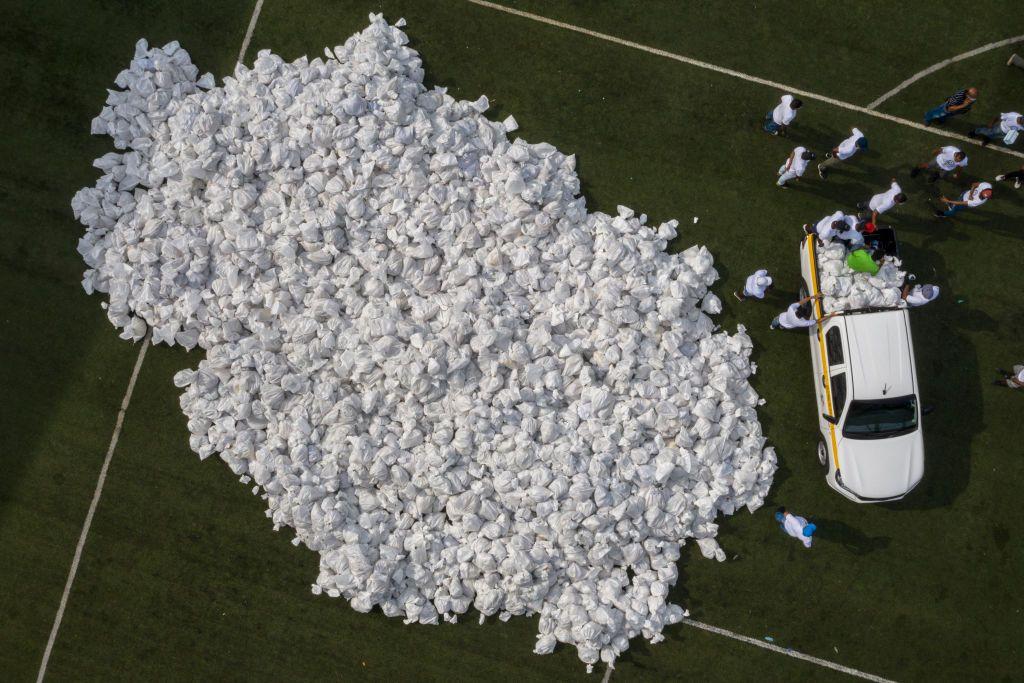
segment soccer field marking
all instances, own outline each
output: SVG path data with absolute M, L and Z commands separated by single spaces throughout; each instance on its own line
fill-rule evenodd
M 260 14 L 264 0 L 257 0 L 240 49 L 237 62 L 242 63 L 246 52 L 248 48 Z
M 37 683 L 42 682 L 62 620 L 83 552 L 84 546 L 100 499 L 107 474 L 122 429 L 125 416 L 145 355 L 150 343 L 150 338 L 148 333 L 142 344 L 117 416 L 111 440 L 98 477 L 97 483 L 78 541 L 64 589 L 38 672 Z
M 781 647 L 771 643 L 735 633 L 731 631 L 687 618 L 683 618 L 682 623 L 702 630 L 729 638 L 814 664 L 852 676 L 877 683 L 895 683 L 890 679 L 888 679 L 790 649 Z
M 100 499 L 107 474 L 123 425 L 125 415 L 150 342 L 150 334 L 146 335 L 140 350 L 116 419 L 114 431 L 103 463 L 99 475 L 97 483 L 76 548 L 65 586 L 44 652 L 37 677 L 37 683 L 42 683 L 59 629 L 64 615 L 83 552 L 85 543 Z M 241 45 L 238 61 L 241 62 L 249 45 L 263 5 L 264 0 L 257 0 Z
M 990 43 L 939 62 L 915 74 L 867 105 L 868 109 L 875 109 L 884 102 L 919 80 L 953 63 L 967 59 L 991 50 L 1013 44 L 1024 40 L 1024 34 Z
M 800 96 L 805 99 L 814 100 L 909 127 L 935 135 L 958 140 L 970 144 L 981 145 L 980 141 L 955 133 L 927 126 L 910 120 L 880 112 L 870 108 L 839 100 L 774 81 L 663 50 L 546 17 L 512 8 L 486 0 L 466 0 L 470 3 L 555 27 L 586 35 L 594 38 L 733 77 L 746 81 L 766 86 Z M 994 145 L 989 145 L 988 149 L 1014 156 L 1024 158 L 1024 153 Z

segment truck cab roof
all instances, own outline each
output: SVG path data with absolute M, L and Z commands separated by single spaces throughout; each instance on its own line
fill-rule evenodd
M 916 393 L 913 354 L 910 345 L 909 321 L 906 309 L 847 314 L 838 317 L 837 324 L 844 324 L 850 357 L 848 365 L 854 397 L 859 400 L 881 399 L 907 395 Z

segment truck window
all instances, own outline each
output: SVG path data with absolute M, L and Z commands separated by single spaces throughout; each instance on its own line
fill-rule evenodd
M 827 350 L 829 365 L 834 366 L 842 364 L 844 359 L 841 334 L 838 326 L 834 326 L 827 332 L 825 341 Z
M 831 377 L 831 395 L 834 417 L 838 420 L 842 414 L 845 406 L 846 396 L 846 388 L 845 373 L 839 373 Z
M 918 421 L 917 399 L 913 394 L 902 397 L 869 401 L 852 401 L 851 411 L 843 431 L 844 436 L 857 439 L 887 438 L 912 432 L 917 429 Z

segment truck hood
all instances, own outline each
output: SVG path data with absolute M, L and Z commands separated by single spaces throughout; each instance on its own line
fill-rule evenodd
M 913 489 L 922 478 L 924 470 L 924 452 L 922 432 L 919 427 L 912 433 L 896 437 L 876 439 L 860 439 L 842 438 L 839 450 L 841 456 L 839 468 L 843 486 L 859 497 L 866 499 L 885 499 L 901 497 Z

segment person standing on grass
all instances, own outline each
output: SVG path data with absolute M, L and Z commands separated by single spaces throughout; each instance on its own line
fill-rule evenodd
M 966 208 L 976 208 L 987 202 L 991 197 L 993 193 L 991 184 L 987 182 L 977 182 L 972 184 L 971 188 L 964 192 L 960 200 L 953 200 L 945 197 L 941 197 L 941 201 L 945 202 L 947 206 L 946 210 L 936 209 L 935 216 L 942 218 L 951 218 L 960 211 Z
M 797 516 L 791 513 L 784 507 L 781 507 L 776 510 L 775 517 L 776 521 L 780 524 L 780 528 L 787 534 L 799 540 L 807 548 L 811 548 L 813 541 L 813 536 L 817 527 L 813 523 L 809 523 L 805 518 Z
M 907 199 L 896 179 L 893 177 L 889 190 L 875 195 L 867 202 L 858 203 L 857 208 L 863 210 L 867 209 L 870 210 L 870 223 L 876 227 L 878 224 L 878 217 L 898 204 L 904 203 Z M 868 218 L 867 214 L 861 218 Z
M 956 146 L 949 145 L 933 150 L 933 158 L 912 168 L 910 172 L 911 177 L 916 177 L 922 170 L 932 170 L 928 181 L 935 182 L 940 178 L 944 179 L 951 173 L 954 180 L 959 179 L 960 169 L 968 165 L 968 159 L 965 153 Z
M 770 323 L 770 329 L 775 330 L 780 329 L 793 330 L 811 327 L 832 316 L 826 316 L 820 320 L 814 318 L 812 301 L 822 298 L 821 294 L 808 296 L 789 306 L 786 311 L 776 316 Z
M 1013 181 L 1015 189 L 1020 189 L 1024 183 L 1024 165 L 1018 170 L 995 176 L 995 181 L 1004 181 L 1008 182 Z
M 929 284 L 921 285 L 912 285 L 908 283 L 903 286 L 901 293 L 901 297 L 906 303 L 907 307 L 918 307 L 931 302 L 938 298 L 939 294 L 939 286 Z
M 1013 366 L 1013 371 L 1009 372 L 1001 368 L 996 371 L 1001 375 L 1001 379 L 994 381 L 993 384 L 1000 386 L 1005 386 L 1012 389 L 1019 389 L 1024 388 L 1024 364 L 1018 364 Z
M 734 295 L 740 302 L 745 301 L 749 298 L 764 299 L 766 292 L 773 287 L 773 281 L 766 269 L 759 269 L 746 279 L 742 292 L 734 291 Z
M 837 164 L 841 161 L 845 161 L 853 157 L 858 151 L 868 149 L 868 144 L 867 139 L 861 131 L 856 127 L 852 129 L 851 136 L 842 141 L 838 146 L 826 153 L 825 158 L 817 167 L 819 176 L 823 179 L 827 179 L 829 168 Z
M 928 127 L 934 123 L 942 124 L 950 117 L 964 114 L 968 112 L 976 101 L 978 96 L 978 90 L 974 87 L 959 90 L 940 105 L 925 113 L 924 124 Z
M 986 127 L 978 127 L 967 134 L 972 138 L 981 138 L 981 146 L 986 146 L 996 139 L 1002 139 L 1005 145 L 1011 145 L 1015 142 L 1020 131 L 1024 130 L 1024 116 L 1016 112 L 1007 112 L 999 115 Z
M 806 169 L 809 162 L 816 158 L 814 153 L 801 146 L 797 146 L 792 152 L 784 164 L 780 166 L 778 173 L 779 177 L 776 185 L 784 189 L 788 189 L 787 183 L 791 180 L 796 180 L 802 177 Z
M 797 111 L 802 105 L 802 101 L 793 97 L 792 95 L 786 94 L 781 97 L 780 104 L 766 114 L 763 125 L 763 129 L 767 132 L 773 135 L 786 135 L 789 126 L 796 117 Z

